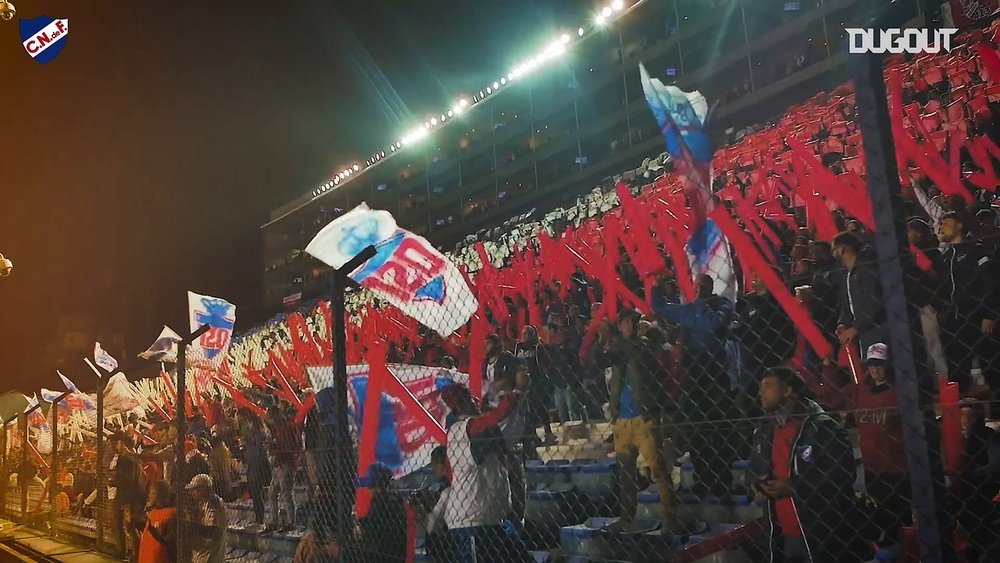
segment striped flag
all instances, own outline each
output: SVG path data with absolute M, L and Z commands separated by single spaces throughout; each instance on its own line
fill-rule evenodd
M 650 77 L 644 66 L 640 65 L 641 82 L 647 102 L 663 133 L 667 149 L 683 179 L 684 193 L 689 203 L 692 222 L 686 248 L 693 276 L 707 274 L 713 277 L 715 294 L 735 300 L 737 287 L 735 274 L 727 240 L 719 228 L 709 216 L 715 206 L 711 189 L 711 163 L 713 151 L 708 133 L 705 127 L 708 111 L 707 101 L 698 91 L 685 92 L 674 86 L 666 86 L 660 80 Z

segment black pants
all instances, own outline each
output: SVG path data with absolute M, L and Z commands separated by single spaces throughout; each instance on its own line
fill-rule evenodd
M 264 524 L 265 496 L 265 489 L 268 483 L 254 477 L 250 477 L 247 484 L 252 502 L 253 510 L 256 522 L 260 524 Z
M 1000 338 L 995 334 L 987 336 L 982 333 L 980 321 L 961 320 L 951 320 L 941 325 L 941 337 L 947 361 L 949 365 L 949 379 L 959 384 L 960 393 L 964 395 L 972 384 L 971 373 L 973 358 L 977 358 L 985 380 L 990 387 L 993 400 L 1000 399 Z
M 873 520 L 882 538 L 871 538 L 879 542 L 884 538 L 890 542 L 899 543 L 901 528 L 912 523 L 911 490 L 908 475 L 890 474 L 878 474 L 866 472 L 865 481 L 867 493 L 877 505 Z

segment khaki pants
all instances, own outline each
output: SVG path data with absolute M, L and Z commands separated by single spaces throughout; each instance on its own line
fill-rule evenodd
M 629 521 L 633 520 L 635 516 L 638 489 L 637 458 L 640 453 L 650 468 L 652 480 L 656 484 L 665 518 L 670 519 L 674 517 L 674 494 L 669 471 L 664 454 L 664 441 L 662 437 L 662 429 L 657 427 L 653 420 L 641 416 L 630 419 L 618 419 L 613 426 L 614 444 L 616 456 L 622 468 L 621 512 L 622 518 Z

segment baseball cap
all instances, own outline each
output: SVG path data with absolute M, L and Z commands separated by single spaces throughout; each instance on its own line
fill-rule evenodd
M 865 356 L 865 363 L 886 363 L 889 358 L 889 350 L 887 345 L 883 343 L 876 343 L 869 347 Z
M 188 490 L 200 487 L 213 488 L 213 479 L 209 475 L 205 474 L 199 474 L 194 476 L 191 480 L 184 488 Z

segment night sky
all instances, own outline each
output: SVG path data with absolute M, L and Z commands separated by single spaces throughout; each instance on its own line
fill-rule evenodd
M 241 306 L 260 300 L 260 227 L 273 207 L 315 187 L 349 159 L 361 159 L 397 138 L 419 118 L 448 107 L 458 95 L 476 90 L 564 30 L 574 30 L 596 7 L 590 3 L 566 0 L 484 2 L 468 0 L 380 1 L 321 1 L 103 2 L 14 0 L 20 18 L 44 15 L 70 19 L 70 34 L 63 52 L 47 66 L 33 61 L 22 48 L 16 22 L 0 22 L 0 252 L 16 262 L 13 276 L 0 280 L 0 391 L 58 386 L 55 367 L 39 360 L 44 345 L 57 338 L 59 313 L 92 315 L 126 335 L 132 355 L 153 340 L 163 323 L 186 329 L 186 290 L 225 297 Z M 237 321 L 238 332 L 250 326 Z

